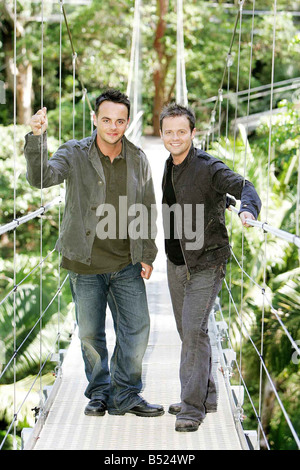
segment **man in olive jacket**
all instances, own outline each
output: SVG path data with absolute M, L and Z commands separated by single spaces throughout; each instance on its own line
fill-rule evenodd
M 208 333 L 208 321 L 209 315 L 221 286 L 230 252 L 229 240 L 225 223 L 225 214 L 227 194 L 241 201 L 239 215 L 244 226 L 249 226 L 247 219 L 256 219 L 261 209 L 261 202 L 252 183 L 230 169 L 221 161 L 192 145 L 195 134 L 195 117 L 193 112 L 187 108 L 176 104 L 165 107 L 160 116 L 161 138 L 170 155 L 166 162 L 163 178 L 163 215 L 168 273 L 168 283 L 177 327 L 182 343 L 180 371 L 181 391 L 181 402 L 170 405 L 169 412 L 177 415 L 175 429 L 179 431 L 196 431 L 208 412 L 216 411 L 217 407 L 216 389 L 211 372 L 211 348 Z
M 88 384 L 85 394 L 90 400 L 85 409 L 85 414 L 103 416 L 107 408 L 110 414 L 123 415 L 128 412 L 140 416 L 158 416 L 164 413 L 162 406 L 148 404 L 139 394 L 142 387 L 142 360 L 147 346 L 149 334 L 149 316 L 144 281 L 151 276 L 152 264 L 156 256 L 154 211 L 150 209 L 155 207 L 155 198 L 150 168 L 146 157 L 142 150 L 128 141 L 124 135 L 129 122 L 130 104 L 127 96 L 116 90 L 107 90 L 96 99 L 94 122 L 96 129 L 92 135 L 79 141 L 74 139 L 64 143 L 48 161 L 46 129 L 48 125 L 46 108 L 41 109 L 31 118 L 32 133 L 26 134 L 25 153 L 27 164 L 27 178 L 30 184 L 36 187 L 49 187 L 66 181 L 65 209 L 60 236 L 55 247 L 62 253 L 62 266 L 69 271 L 71 289 L 74 301 L 85 368 Z M 107 303 L 112 313 L 116 336 L 116 343 L 109 370 L 105 331 L 105 322 Z M 134 208 L 140 206 L 147 209 L 149 217 L 144 219 L 142 231 L 137 231 L 141 221 L 136 221 Z

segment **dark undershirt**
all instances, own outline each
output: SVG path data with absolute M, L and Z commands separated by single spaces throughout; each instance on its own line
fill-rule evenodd
M 165 239 L 165 247 L 167 255 L 170 261 L 176 265 L 181 265 L 185 264 L 185 263 L 180 243 L 178 237 L 175 237 L 176 231 L 174 212 L 170 210 L 170 238 Z M 173 163 L 170 163 L 166 178 L 166 184 L 164 190 L 164 199 L 169 207 L 176 203 L 176 198 L 173 185 L 172 180 Z

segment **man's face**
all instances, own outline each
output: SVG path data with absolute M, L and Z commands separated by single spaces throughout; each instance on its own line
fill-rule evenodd
M 173 117 L 167 117 L 163 119 L 162 126 L 161 137 L 166 148 L 176 159 L 184 159 L 188 152 L 195 134 L 196 130 L 191 131 L 190 126 L 189 119 L 185 116 L 175 116 Z
M 109 101 L 105 101 L 99 105 L 97 116 L 94 113 L 94 124 L 97 128 L 97 135 L 100 141 L 104 142 L 108 144 L 114 145 L 120 141 L 124 134 L 128 126 L 129 121 L 128 112 L 127 106 L 121 103 L 116 103 Z

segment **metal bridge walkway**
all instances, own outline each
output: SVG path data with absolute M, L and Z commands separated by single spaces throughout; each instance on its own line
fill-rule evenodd
M 213 313 L 210 322 L 210 331 L 213 354 L 213 373 L 217 384 L 218 394 L 218 411 L 207 416 L 197 432 L 181 433 L 175 431 L 175 416 L 168 414 L 169 404 L 180 401 L 179 368 L 180 342 L 174 321 L 165 272 L 165 263 L 160 232 L 158 241 L 159 255 L 151 279 L 146 283 L 151 321 L 151 330 L 149 343 L 144 359 L 143 377 L 144 383 L 143 397 L 149 402 L 162 404 L 165 408 L 165 413 L 162 417 L 143 418 L 128 414 L 120 416 L 89 417 L 84 415 L 84 409 L 88 400 L 84 396 L 84 391 L 87 385 L 78 337 L 74 336 L 63 363 L 61 376 L 57 380 L 49 399 L 50 403 L 45 421 L 38 431 L 33 430 L 27 449 L 42 450 L 174 450 L 239 450 L 248 448 L 245 437 L 239 430 L 233 416 L 230 392 L 221 371 L 222 353 L 218 346 Z M 161 201 L 159 191 L 165 156 L 159 139 L 149 139 L 145 143 L 144 147 L 152 167 L 154 183 L 157 191 L 157 201 Z M 107 341 L 111 355 L 114 342 L 114 332 L 110 313 L 108 310 L 107 321 Z
M 143 418 L 128 414 L 121 416 L 88 417 L 84 415 L 84 407 L 88 401 L 84 396 L 84 391 L 87 384 L 84 371 L 79 341 L 76 334 L 73 338 L 62 367 L 62 375 L 58 380 L 60 385 L 48 414 L 46 421 L 36 441 L 34 450 L 142 450 L 146 449 L 157 450 L 241 450 L 243 446 L 237 432 L 223 376 L 220 370 L 220 362 L 219 351 L 212 331 L 211 335 L 213 352 L 214 376 L 217 382 L 218 394 L 218 411 L 207 416 L 197 432 L 189 433 L 177 433 L 174 428 L 176 418 L 167 412 L 169 404 L 179 401 L 180 391 L 178 374 L 180 351 L 180 346 L 167 290 L 166 279 L 164 273 L 155 275 L 147 285 L 151 323 L 151 335 L 144 361 L 144 386 L 143 395 L 149 402 L 162 404 L 165 408 L 165 414 L 161 417 Z M 108 316 L 107 340 L 111 350 L 114 343 L 114 334 L 110 316 Z

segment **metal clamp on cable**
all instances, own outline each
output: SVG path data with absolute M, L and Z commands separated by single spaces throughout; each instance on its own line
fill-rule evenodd
M 16 223 L 16 225 L 13 229 L 14 232 L 20 224 L 19 220 L 16 218 L 15 218 L 11 221 Z
M 231 54 L 232 53 L 228 53 L 227 58 L 227 66 L 228 68 L 232 66 L 234 61 L 233 62 L 233 58 Z
M 239 0 L 239 3 L 240 11 L 242 11 L 244 3 L 245 0 Z

